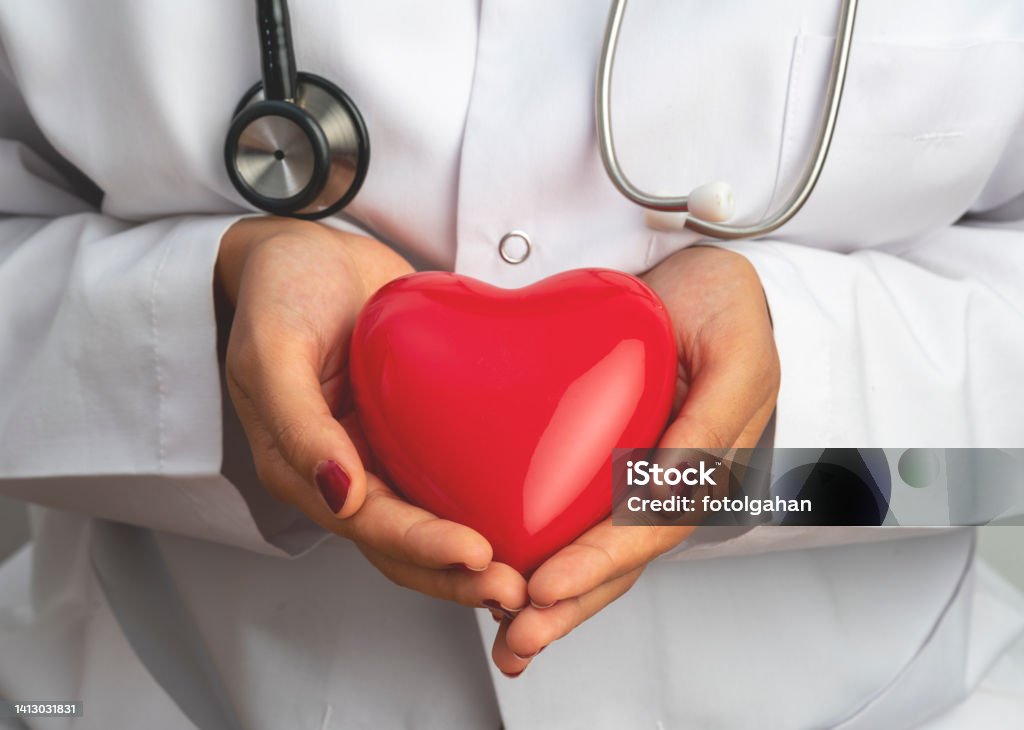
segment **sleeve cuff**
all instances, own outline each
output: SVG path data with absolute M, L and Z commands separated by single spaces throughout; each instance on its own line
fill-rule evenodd
M 178 222 L 164 240 L 162 255 L 153 278 L 151 305 L 151 324 L 153 339 L 153 366 L 157 389 L 155 417 L 157 421 L 157 472 L 163 474 L 216 474 L 220 471 L 222 456 L 221 420 L 221 391 L 217 350 L 217 329 L 213 297 L 213 277 L 221 238 L 228 228 L 243 216 L 215 216 Z

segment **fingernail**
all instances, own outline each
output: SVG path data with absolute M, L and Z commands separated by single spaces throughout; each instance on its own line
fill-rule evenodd
M 492 612 L 491 614 L 492 618 L 496 623 L 500 624 L 502 620 L 498 615 Z
M 347 498 L 351 482 L 350 478 L 334 460 L 329 460 L 320 463 L 317 467 L 315 477 L 316 484 L 330 509 L 336 514 L 342 509 Z
M 450 569 L 454 569 L 459 568 L 471 571 L 472 572 L 483 572 L 487 570 L 487 567 L 476 567 L 470 566 L 464 563 L 453 563 L 446 566 Z
M 523 672 L 525 670 L 521 670 L 518 672 L 514 673 L 510 673 L 504 672 L 502 669 L 502 674 L 507 677 L 510 678 L 516 678 L 520 676 Z
M 494 610 L 500 611 L 510 620 L 515 618 L 515 616 L 523 609 L 510 609 L 504 606 L 497 601 L 492 599 L 483 600 L 484 607 Z
M 544 610 L 552 607 L 558 603 L 557 600 L 550 603 L 546 605 L 540 605 L 535 602 L 531 598 L 531 606 L 537 609 Z

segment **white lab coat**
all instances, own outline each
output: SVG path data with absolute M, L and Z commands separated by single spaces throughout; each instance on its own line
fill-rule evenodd
M 726 540 L 713 534 L 656 562 L 627 595 L 550 649 L 518 680 L 503 679 L 484 658 L 494 630 L 488 616 L 393 587 L 354 550 L 264 495 L 220 387 L 211 283 L 219 236 L 248 209 L 227 181 L 221 150 L 231 111 L 258 74 L 251 2 L 9 0 L 0 7 L 0 417 L 0 494 L 35 502 L 33 543 L 0 568 L 0 698 L 78 699 L 86 711 L 73 727 L 415 728 L 789 728 L 1020 727 L 1024 722 L 1022 654 L 1006 653 L 1024 628 L 1022 598 L 973 561 L 973 533 L 959 529 L 894 541 L 876 530 L 758 528 Z M 757 266 L 772 310 L 783 375 L 775 434 L 777 446 L 1024 446 L 1024 6 L 1017 0 L 863 0 L 837 138 L 818 190 L 800 215 L 770 240 L 730 244 Z M 336 225 L 380 236 L 424 267 L 448 268 L 511 287 L 578 265 L 643 271 L 696 237 L 649 230 L 603 175 L 593 135 L 592 83 L 607 7 L 593 0 L 453 2 L 292 0 L 299 67 L 335 80 L 360 104 L 372 137 L 373 158 L 364 189 Z M 785 195 L 807 153 L 826 75 L 837 4 L 818 0 L 683 2 L 635 2 L 627 12 L 615 80 L 615 130 L 626 171 L 646 188 L 681 192 L 714 178 L 734 183 L 741 219 L 759 216 Z M 528 232 L 535 246 L 527 262 L 512 267 L 497 255 L 497 241 L 513 228 Z M 103 190 L 101 210 L 89 208 L 68 162 Z

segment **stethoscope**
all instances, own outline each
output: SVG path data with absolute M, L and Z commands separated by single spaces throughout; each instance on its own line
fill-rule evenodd
M 315 219 L 336 214 L 356 196 L 365 178 L 369 163 L 370 144 L 363 118 L 352 100 L 334 84 L 314 74 L 297 72 L 286 0 L 256 0 L 262 80 L 247 91 L 236 108 L 225 142 L 225 160 L 229 177 L 240 194 L 255 207 L 276 215 Z
M 245 94 L 235 111 L 225 145 L 225 159 L 229 176 L 241 196 L 258 208 L 277 215 L 314 219 L 337 213 L 356 196 L 365 178 L 370 154 L 369 138 L 361 114 L 348 96 L 329 81 L 313 74 L 296 72 L 286 0 L 256 0 L 263 79 Z M 701 185 L 686 196 L 656 196 L 638 189 L 623 172 L 617 157 L 611 121 L 611 90 L 615 55 L 627 0 L 613 0 L 604 36 L 595 89 L 595 112 L 598 143 L 604 167 L 613 184 L 626 198 L 646 209 L 648 225 L 655 228 L 679 229 L 677 213 L 687 213 L 682 225 L 700 234 L 721 239 L 752 238 L 768 234 L 788 222 L 805 204 L 820 178 L 831 145 L 845 83 L 858 0 L 841 0 L 824 108 L 817 132 L 814 151 L 808 158 L 798 183 L 779 211 L 755 223 L 741 226 L 724 224 L 733 214 L 736 199 L 730 184 L 717 182 Z

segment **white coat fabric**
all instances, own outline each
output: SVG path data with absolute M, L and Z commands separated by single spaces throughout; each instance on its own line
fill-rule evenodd
M 220 236 L 239 216 L 251 214 L 224 174 L 221 149 L 233 107 L 259 74 L 252 2 L 8 0 L 0 6 L 0 483 L 0 494 L 34 502 L 32 543 L 0 568 L 0 699 L 81 699 L 86 710 L 79 720 L 25 720 L 27 727 L 456 728 L 947 728 L 1024 726 L 1024 600 L 974 559 L 972 531 L 948 529 L 901 540 L 882 530 L 758 528 L 727 539 L 711 534 L 654 563 L 628 594 L 547 651 L 519 680 L 504 679 L 485 659 L 494 629 L 488 616 L 393 587 L 344 540 L 329 537 L 263 493 L 220 385 L 211 279 Z M 828 166 L 805 211 L 768 240 L 729 244 L 757 267 L 771 307 L 783 373 L 777 416 L 776 446 L 1022 446 L 1024 430 L 1024 6 L 1017 0 L 862 0 L 845 99 Z M 335 80 L 360 104 L 372 137 L 373 159 L 363 192 L 333 225 L 377 235 L 424 267 L 451 269 L 510 287 L 568 268 L 599 265 L 639 273 L 697 237 L 648 230 L 641 212 L 618 195 L 602 171 L 593 133 L 593 79 L 607 7 L 595 0 L 450 2 L 292 0 L 298 66 Z M 807 154 L 824 87 L 837 4 L 815 0 L 650 2 L 628 8 L 615 78 L 614 130 L 627 173 L 647 189 L 682 192 L 715 178 L 735 185 L 741 220 L 759 217 L 786 196 Z M 530 259 L 514 267 L 498 257 L 497 242 L 513 228 L 529 233 L 534 246 Z M 83 175 L 103 192 L 94 210 Z

